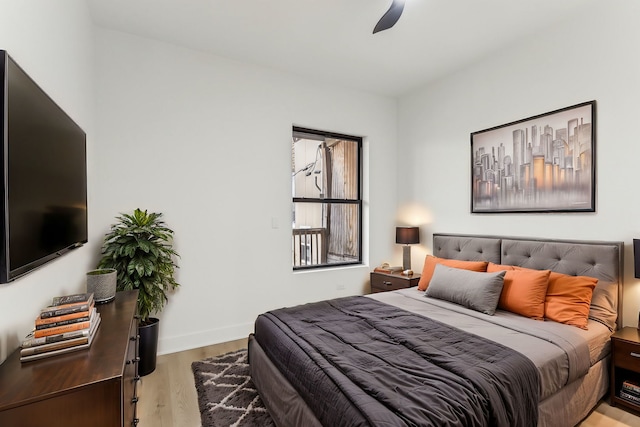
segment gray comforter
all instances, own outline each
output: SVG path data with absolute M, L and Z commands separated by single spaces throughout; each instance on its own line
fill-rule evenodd
M 271 360 L 302 396 L 324 426 L 533 426 L 537 425 L 540 380 L 537 369 L 529 359 L 517 352 L 499 344 L 428 318 L 364 297 L 349 297 L 267 312 L 257 318 L 255 336 Z

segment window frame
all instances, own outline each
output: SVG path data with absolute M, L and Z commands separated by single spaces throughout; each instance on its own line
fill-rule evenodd
M 348 261 L 333 263 L 309 265 L 292 265 L 293 271 L 300 271 L 359 265 L 363 265 L 363 202 L 362 198 L 363 168 L 363 137 L 356 136 L 295 126 L 292 126 L 292 136 L 296 133 L 303 133 L 328 138 L 347 140 L 357 143 L 357 199 L 312 198 L 302 197 L 296 197 L 292 195 L 292 206 L 297 203 L 336 204 L 341 204 L 356 205 L 358 210 L 358 256 L 356 261 Z M 291 228 L 292 236 L 294 228 Z

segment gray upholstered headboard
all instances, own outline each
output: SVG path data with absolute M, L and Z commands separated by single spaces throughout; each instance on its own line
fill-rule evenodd
M 433 254 L 438 257 L 463 260 L 478 260 L 489 261 L 499 264 L 515 265 L 528 268 L 550 270 L 565 274 L 595 277 L 600 281 L 594 291 L 591 310 L 598 310 L 606 306 L 612 306 L 617 314 L 616 323 L 619 329 L 622 325 L 623 255 L 623 242 L 559 240 L 493 236 L 450 234 L 433 234 Z

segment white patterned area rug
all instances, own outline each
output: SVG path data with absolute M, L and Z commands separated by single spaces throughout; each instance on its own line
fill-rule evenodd
M 202 427 L 258 427 L 275 426 L 262 401 L 259 396 L 251 379 L 246 349 L 237 351 L 191 363 L 194 374 L 202 423 Z

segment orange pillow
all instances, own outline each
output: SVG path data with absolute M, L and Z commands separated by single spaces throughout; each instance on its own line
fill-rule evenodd
M 545 304 L 545 318 L 561 323 L 575 326 L 583 329 L 587 329 L 587 325 L 590 305 L 594 289 L 598 281 L 596 278 L 584 276 L 573 276 L 552 272 L 551 271 Z
M 550 270 L 537 270 L 519 267 L 489 263 L 487 268 L 487 272 L 494 272 L 506 270 L 502 292 L 497 307 L 526 317 L 538 320 L 543 320 L 545 311 L 545 299 L 549 282 Z
M 482 261 L 466 261 L 441 258 L 430 255 L 426 255 L 425 261 L 421 277 L 417 288 L 422 291 L 426 290 L 432 277 L 436 265 L 441 264 L 449 267 L 462 269 L 479 272 L 486 272 L 488 262 Z

